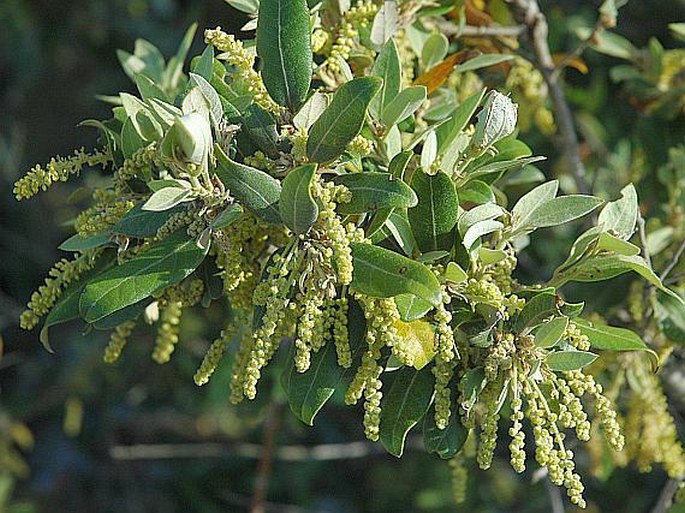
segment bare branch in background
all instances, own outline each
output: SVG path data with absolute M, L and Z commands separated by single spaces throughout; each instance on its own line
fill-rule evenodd
M 251 513 L 266 513 L 266 501 L 268 489 L 268 484 L 272 469 L 277 436 L 281 424 L 284 405 L 282 402 L 273 401 L 267 410 L 267 415 L 264 430 L 264 435 L 261 454 L 254 483 L 254 485 L 251 508 Z
M 553 61 L 548 44 L 548 25 L 545 15 L 541 12 L 537 0 L 508 0 L 511 5 L 517 21 L 527 26 L 527 35 L 532 45 L 535 56 L 536 65 L 541 72 L 548 87 L 555 115 L 559 130 L 559 134 L 564 151 L 564 156 L 568 162 L 577 188 L 580 193 L 587 193 L 591 191 L 587 180 L 585 167 L 580 154 L 580 149 L 573 116 L 555 72 L 556 67 Z
M 681 480 L 682 479 L 669 479 L 664 486 L 655 505 L 649 513 L 666 513 L 673 503 L 673 499 L 678 490 Z

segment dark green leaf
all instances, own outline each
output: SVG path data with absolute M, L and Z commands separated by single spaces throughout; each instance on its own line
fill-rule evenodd
M 362 173 L 351 173 L 337 176 L 334 180 L 335 184 L 343 185 L 348 188 L 352 196 L 350 202 L 338 204 L 337 211 L 342 214 L 356 214 L 377 210 L 381 208 L 404 208 L 416 205 L 417 198 L 413 190 L 401 180 L 395 178 L 389 173 L 366 172 Z
M 133 320 L 140 316 L 151 302 L 150 297 L 128 306 L 96 321 L 92 325 L 95 329 L 102 330 L 110 330 L 115 328 L 121 324 L 127 321 Z
M 101 246 L 109 242 L 112 233 L 103 233 L 87 236 L 83 236 L 77 233 L 60 244 L 57 248 L 64 251 L 75 252 L 91 249 Z
M 272 99 L 280 105 L 287 107 L 294 112 L 305 100 L 309 91 L 312 73 L 312 53 L 310 41 L 310 28 L 309 9 L 305 0 L 265 0 L 260 2 L 256 38 L 257 53 L 263 64 L 262 73 L 264 84 Z
M 143 210 L 144 200 L 134 206 L 127 214 L 122 217 L 116 225 L 112 228 L 112 232 L 118 234 L 130 237 L 143 238 L 149 237 L 155 235 L 173 213 L 181 212 L 182 206 L 159 212 L 153 211 Z
M 194 271 L 204 258 L 208 248 L 200 248 L 193 239 L 188 239 L 184 229 L 180 231 L 152 246 L 146 251 L 91 280 L 85 288 L 79 302 L 80 313 L 86 322 L 92 323 L 128 306 L 144 299 L 164 287 L 177 283 Z
M 425 265 L 386 249 L 363 243 L 352 243 L 352 249 L 353 263 L 354 267 L 352 287 L 358 291 L 369 296 L 385 298 L 407 293 L 413 294 L 427 301 L 436 306 L 441 303 L 441 287 L 436 277 Z
M 454 184 L 449 176 L 441 171 L 434 175 L 427 174 L 418 168 L 413 174 L 411 184 L 418 198 L 418 204 L 408 210 L 408 217 L 419 249 L 423 252 L 449 249 L 454 244 L 454 235 L 453 231 L 458 219 L 459 202 Z
M 408 366 L 396 371 L 390 390 L 384 396 L 381 404 L 380 435 L 380 441 L 389 453 L 400 458 L 403 452 L 405 440 L 408 432 L 418 423 L 429 408 L 433 393 L 433 375 L 428 367 L 418 371 Z
M 337 90 L 330 104 L 313 125 L 310 130 L 307 142 L 307 156 L 312 162 L 322 163 L 330 161 L 336 158 L 344 152 L 347 146 L 361 130 L 369 103 L 381 87 L 382 80 L 377 77 L 364 77 L 352 80 L 346 83 Z
M 281 185 L 277 180 L 261 170 L 232 161 L 224 152 L 220 145 L 215 145 L 215 153 L 217 160 L 216 174 L 229 190 L 232 196 L 236 198 L 243 206 L 255 214 L 269 222 L 277 224 L 281 223 L 281 219 L 278 204 L 281 192 Z
M 301 234 L 307 232 L 317 219 L 319 211 L 318 205 L 311 195 L 310 186 L 316 172 L 317 164 L 306 164 L 298 167 L 290 171 L 282 182 L 282 189 L 280 199 L 280 213 L 284 223 L 296 234 Z

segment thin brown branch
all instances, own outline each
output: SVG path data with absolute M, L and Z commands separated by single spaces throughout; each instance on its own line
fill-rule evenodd
M 257 474 L 255 478 L 250 513 L 265 513 L 268 484 L 272 469 L 277 436 L 281 423 L 284 404 L 280 402 L 273 401 L 270 405 L 267 412 L 267 416 L 264 429 L 264 435 L 261 454 L 257 469 Z
M 669 479 L 664 486 L 655 505 L 649 513 L 666 513 L 672 504 L 674 496 L 677 492 L 681 481 L 681 479 Z
M 555 67 L 548 44 L 548 26 L 547 21 L 536 0 L 507 0 L 511 4 L 516 20 L 527 27 L 527 33 L 535 55 L 535 64 L 542 74 L 548 87 L 559 131 L 559 134 L 564 151 L 564 156 L 567 160 L 578 191 L 582 193 L 591 192 L 587 180 L 585 167 L 580 154 L 579 142 L 572 113 L 555 72 Z
M 444 23 L 438 23 L 439 30 L 446 36 L 488 37 L 518 37 L 526 31 L 526 25 L 521 25 L 502 26 L 498 25 L 477 26 L 467 25 L 461 27 L 453 23 L 446 22 Z
M 135 460 L 212 458 L 237 457 L 253 459 L 259 459 L 263 453 L 261 444 L 241 443 L 234 444 L 212 443 L 181 443 L 179 444 L 151 444 L 119 445 L 111 447 L 109 451 L 111 458 L 119 460 Z M 277 447 L 274 452 L 274 459 L 287 462 L 330 461 L 365 458 L 385 453 L 383 449 L 376 444 L 364 441 L 334 444 L 322 444 L 313 446 L 297 445 L 290 445 Z
M 681 242 L 681 243 L 668 265 L 665 267 L 660 276 L 662 283 L 666 279 L 673 269 L 677 266 L 679 262 L 681 257 L 685 251 L 685 240 Z

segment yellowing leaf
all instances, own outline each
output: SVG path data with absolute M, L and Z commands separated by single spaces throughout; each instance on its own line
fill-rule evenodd
M 400 355 L 405 355 L 408 357 L 404 363 L 409 363 L 418 370 L 422 368 L 432 360 L 435 354 L 435 334 L 433 326 L 428 321 L 416 320 L 408 323 L 398 320 L 394 325 L 397 330 L 398 340 L 396 346 Z M 399 359 L 404 361 L 404 357 Z

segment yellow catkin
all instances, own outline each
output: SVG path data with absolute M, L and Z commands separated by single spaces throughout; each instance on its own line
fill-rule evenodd
M 163 309 L 160 315 L 160 324 L 152 355 L 152 359 L 159 364 L 163 364 L 169 361 L 179 339 L 180 319 L 182 311 L 182 302 L 170 302 L 167 307 Z
M 117 361 L 120 357 L 123 350 L 127 343 L 129 336 L 136 325 L 135 321 L 126 321 L 115 328 L 111 334 L 109 342 L 105 349 L 103 357 L 104 362 L 112 364 Z

